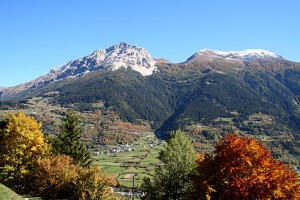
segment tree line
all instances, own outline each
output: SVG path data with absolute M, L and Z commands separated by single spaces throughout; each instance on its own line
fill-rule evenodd
M 190 139 L 182 131 L 175 131 L 171 136 L 166 147 L 160 152 L 159 157 L 162 164 L 157 167 L 153 179 L 146 178 L 141 188 L 145 195 L 141 198 L 145 200 L 157 199 L 162 200 L 193 199 L 197 200 L 220 199 L 243 199 L 247 200 L 258 199 L 291 199 L 296 200 L 300 198 L 300 181 L 296 173 L 288 166 L 273 158 L 271 152 L 261 143 L 252 138 L 240 137 L 232 133 L 226 135 L 224 139 L 220 140 L 212 154 L 206 154 L 196 153 Z
M 49 141 L 45 138 L 41 130 L 41 124 L 37 122 L 33 117 L 27 116 L 24 112 L 20 111 L 16 113 L 9 114 L 0 121 L 0 182 L 22 195 L 36 196 L 53 199 L 80 199 L 84 200 L 105 199 L 115 199 L 110 187 L 116 185 L 116 180 L 107 176 L 100 168 L 99 166 L 91 165 L 92 161 L 91 154 L 82 141 L 81 136 L 82 132 L 78 117 L 73 111 L 68 112 L 61 127 L 57 137 Z
M 181 131 L 174 131 L 159 154 L 160 164 L 156 167 L 154 176 L 150 178 L 145 178 L 140 189 L 143 194 L 142 199 L 150 200 L 155 199 L 162 200 L 168 199 L 172 200 L 181 199 L 260 199 L 300 199 L 300 181 L 295 172 L 288 166 L 273 158 L 271 152 L 261 143 L 252 138 L 242 137 L 232 133 L 226 135 L 224 139 L 220 140 L 211 154 L 204 154 L 195 151 L 192 141 Z M 57 137 L 48 141 L 43 135 L 40 124 L 33 117 L 27 116 L 23 111 L 9 114 L 0 121 L 0 182 L 8 186 L 18 193 L 31 196 L 38 196 L 46 198 L 80 199 L 84 200 L 105 199 L 117 199 L 110 188 L 117 185 L 116 180 L 107 176 L 98 166 L 93 165 L 90 152 L 85 146 L 81 139 L 82 132 L 78 116 L 72 111 L 67 113 Z

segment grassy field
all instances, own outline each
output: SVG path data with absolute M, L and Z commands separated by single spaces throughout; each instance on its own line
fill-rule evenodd
M 2 184 L 0 182 L 0 200 L 23 200 L 23 198 L 14 192 L 13 191 Z
M 122 186 L 129 187 L 131 188 L 133 183 L 133 176 L 135 180 L 135 187 L 139 187 L 141 185 L 143 177 L 151 177 L 154 173 L 154 168 L 159 162 L 157 157 L 159 152 L 163 147 L 165 143 L 160 141 L 156 139 L 153 133 L 144 133 L 140 138 L 129 145 L 133 150 L 125 152 L 112 153 L 108 154 L 102 154 L 95 156 L 93 156 L 95 164 L 99 164 L 104 171 L 110 176 L 112 176 L 116 178 Z M 98 149 L 99 152 L 109 149 L 112 150 L 117 145 L 111 146 L 103 146 L 102 149 Z

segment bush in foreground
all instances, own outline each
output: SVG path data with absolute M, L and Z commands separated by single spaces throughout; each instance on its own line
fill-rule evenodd
M 32 187 L 31 191 L 33 195 L 49 198 L 78 199 L 86 200 L 107 199 L 114 199 L 114 197 L 110 187 L 116 185 L 116 181 L 113 179 L 108 177 L 98 166 L 94 166 L 90 168 L 84 168 L 78 165 L 73 164 L 72 159 L 67 156 L 64 155 L 60 156 L 56 156 L 45 159 L 38 162 L 36 169 L 36 173 Z

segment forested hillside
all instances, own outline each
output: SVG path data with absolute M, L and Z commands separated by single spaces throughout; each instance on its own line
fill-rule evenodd
M 240 132 L 244 134 L 253 135 L 267 144 L 271 148 L 279 149 L 277 153 L 279 157 L 300 157 L 300 114 L 299 110 L 300 86 L 300 65 L 283 59 L 279 57 L 263 59 L 259 58 L 249 61 L 218 59 L 203 58 L 195 55 L 183 63 L 176 64 L 168 63 L 161 63 L 157 65 L 158 71 L 149 76 L 143 76 L 137 71 L 122 68 L 116 71 L 104 70 L 97 71 L 75 79 L 65 79 L 40 87 L 30 88 L 14 95 L 5 97 L 1 104 L 1 109 L 6 110 L 28 108 L 28 99 L 39 97 L 51 105 L 63 108 L 52 112 L 63 113 L 63 109 L 71 108 L 81 112 L 92 112 L 109 110 L 120 116 L 120 120 L 137 124 L 149 124 L 158 137 L 165 139 L 169 136 L 170 131 L 178 129 L 184 130 L 194 137 L 196 143 L 205 144 L 205 147 L 198 146 L 207 150 L 211 150 L 211 146 L 227 132 Z M 56 129 L 45 118 L 46 122 L 46 128 L 48 133 Z M 94 136 L 98 134 L 103 135 L 103 127 L 92 131 Z M 91 122 L 92 117 L 88 117 L 88 124 L 99 125 L 97 121 Z M 102 101 L 100 108 L 94 105 Z

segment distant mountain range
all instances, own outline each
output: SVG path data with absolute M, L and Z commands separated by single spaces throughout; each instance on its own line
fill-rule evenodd
M 157 63 L 171 63 L 164 59 L 158 59 L 152 58 L 148 51 L 143 48 L 128 44 L 123 42 L 117 45 L 112 46 L 106 49 L 95 51 L 90 55 L 70 61 L 60 66 L 54 68 L 50 72 L 39 77 L 30 82 L 21 84 L 13 87 L 0 87 L 0 97 L 9 96 L 30 88 L 38 88 L 49 84 L 50 83 L 65 79 L 72 79 L 84 76 L 92 72 L 100 70 L 107 70 L 114 71 L 123 68 L 130 68 L 140 73 L 144 76 L 150 75 L 154 72 L 158 72 Z M 265 50 L 255 49 L 257 50 L 234 51 L 218 51 L 207 49 L 203 49 L 189 58 L 183 63 L 189 63 L 193 64 L 200 63 L 209 65 L 210 62 L 221 62 L 229 64 L 239 65 L 239 67 L 246 67 L 245 62 L 251 62 L 260 60 L 277 61 L 283 61 L 284 59 L 280 56 L 274 53 Z
M 71 107 L 79 111 L 92 111 L 96 109 L 93 105 L 98 102 L 102 102 L 105 108 L 112 109 L 120 116 L 122 120 L 138 124 L 142 121 L 149 123 L 159 137 L 166 138 L 171 130 L 180 128 L 189 132 L 196 141 L 200 141 L 204 138 L 215 141 L 225 132 L 233 131 L 254 136 L 266 142 L 270 148 L 278 149 L 280 156 L 288 155 L 297 159 L 300 157 L 300 63 L 289 61 L 279 55 L 265 50 L 226 51 L 220 51 L 205 49 L 199 51 L 181 63 L 172 63 L 162 58 L 154 60 L 145 49 L 125 43 L 121 43 L 106 49 L 94 51 L 91 55 L 68 62 L 58 67 L 30 82 L 13 87 L 0 89 L 2 105 L 11 100 L 22 102 L 34 97 L 47 98 L 52 104 L 67 107 Z

